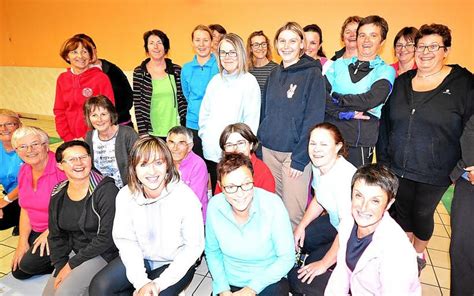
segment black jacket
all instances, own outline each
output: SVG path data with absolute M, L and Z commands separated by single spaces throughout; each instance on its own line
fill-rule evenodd
M 462 135 L 460 141 L 462 154 L 462 158 L 457 164 L 453 170 L 450 175 L 452 181 L 455 182 L 460 177 L 464 174 L 465 170 L 463 169 L 469 166 L 474 166 L 474 114 L 468 122 L 465 127 Z
M 416 74 L 416 70 L 409 71 L 398 77 L 395 82 L 393 91 L 387 103 L 383 108 L 377 155 L 378 161 L 388 165 L 398 176 L 415 181 L 440 186 L 448 186 L 450 182 L 449 175 L 461 157 L 460 137 L 467 122 L 474 112 L 474 81 L 472 73 L 457 65 L 452 65 L 451 72 L 436 89 L 430 91 L 421 101 L 414 101 L 414 96 L 411 84 L 412 79 Z
M 78 223 L 81 233 L 71 233 L 60 229 L 58 221 L 59 211 L 61 210 L 68 186 L 68 180 L 61 182 L 53 189 L 49 209 L 49 231 L 48 240 L 50 251 L 51 262 L 55 268 L 55 277 L 67 262 L 72 270 L 84 262 L 100 255 L 108 262 L 118 256 L 118 251 L 113 242 L 112 235 L 113 220 L 115 215 L 115 200 L 118 190 L 114 183 L 113 179 L 109 177 L 104 177 L 92 170 L 90 178 L 90 187 L 84 204 L 84 208 Z M 68 257 L 72 250 L 76 254 L 70 258 Z

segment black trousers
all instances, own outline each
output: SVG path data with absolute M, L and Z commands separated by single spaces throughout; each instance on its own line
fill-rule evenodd
M 256 295 L 261 296 L 288 296 L 289 294 L 289 286 L 288 281 L 286 278 L 282 278 L 281 280 L 268 286 L 263 290 L 259 293 Z M 242 287 L 240 287 L 232 286 L 231 284 L 230 288 L 232 293 L 236 292 L 242 289 Z
M 373 157 L 374 147 L 361 147 L 348 146 L 348 155 L 347 160 L 357 168 L 360 167 L 365 164 L 369 164 L 373 162 Z

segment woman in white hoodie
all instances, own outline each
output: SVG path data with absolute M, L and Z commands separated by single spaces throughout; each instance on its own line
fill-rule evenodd
M 89 295 L 112 295 L 135 291 L 136 295 L 178 295 L 192 280 L 195 270 L 195 263 L 204 250 L 204 232 L 199 200 L 191 189 L 180 180 L 179 173 L 173 164 L 172 156 L 166 145 L 162 140 L 145 134 L 135 143 L 130 154 L 129 165 L 129 184 L 120 190 L 116 200 L 116 211 L 112 235 L 115 243 L 120 253 L 120 257 L 109 263 L 92 281 L 89 291 Z

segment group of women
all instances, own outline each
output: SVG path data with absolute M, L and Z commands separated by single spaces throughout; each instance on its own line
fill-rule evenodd
M 132 293 L 143 295 L 176 295 L 189 284 L 204 247 L 215 295 L 304 295 L 355 293 L 380 293 L 421 294 L 417 275 L 426 263 L 424 252 L 433 231 L 433 214 L 439 201 L 451 182 L 460 180 L 464 190 L 457 190 L 454 199 L 464 200 L 472 189 L 474 170 L 469 154 L 474 108 L 473 74 L 459 66 L 445 64 L 451 47 L 451 32 L 445 25 L 435 24 L 403 28 L 393 41 L 397 62 L 390 67 L 378 55 L 388 33 L 388 23 L 380 16 L 350 17 L 344 22 L 340 36 L 345 46 L 329 61 L 322 50 L 322 31 L 316 24 L 303 27 L 291 21 L 277 30 L 273 43 L 282 61 L 279 65 L 272 61 L 270 39 L 260 30 L 249 35 L 246 48 L 241 37 L 231 32 L 222 36 L 213 54 L 214 31 L 203 25 L 196 26 L 191 35 L 195 58 L 181 68 L 167 58 L 171 40 L 160 30 L 147 31 L 143 37 L 147 59 L 133 71 L 133 94 L 139 135 L 130 127 L 118 124 L 114 95 L 108 76 L 90 63 L 96 46 L 86 38 L 75 36 L 65 42 L 60 54 L 72 67 L 58 78 L 54 111 L 58 133 L 65 141 L 54 154 L 48 150 L 48 137 L 40 128 L 22 127 L 17 114 L 7 110 L 0 112 L 1 159 L 8 159 L 9 170 L 1 180 L 5 190 L 0 221 L 5 223 L 19 200 L 20 239 L 12 264 L 13 275 L 20 279 L 54 271 L 45 289 L 44 295 L 68 295 L 88 291 L 93 295 Z M 199 200 L 182 181 L 164 141 L 171 127 L 182 124 L 192 131 L 195 152 L 205 158 L 215 196 L 208 202 L 205 238 Z M 466 220 L 453 218 L 452 270 L 452 294 L 474 292 L 473 284 L 462 275 L 474 272 L 466 261 L 456 259 L 472 241 L 472 228 L 463 227 Z M 465 216 L 464 207 L 453 207 L 452 217 Z M 375 146 L 379 165 L 371 165 Z M 309 202 L 310 184 L 315 195 Z M 449 175 L 456 166 L 461 173 Z

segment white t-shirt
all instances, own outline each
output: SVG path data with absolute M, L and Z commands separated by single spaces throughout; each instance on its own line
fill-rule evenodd
M 94 167 L 101 172 L 102 175 L 110 177 L 114 179 L 115 184 L 118 188 L 122 188 L 123 184 L 115 155 L 115 145 L 117 133 L 109 140 L 103 141 L 98 137 L 98 133 L 95 129 L 93 132 L 92 138 L 94 154 Z

